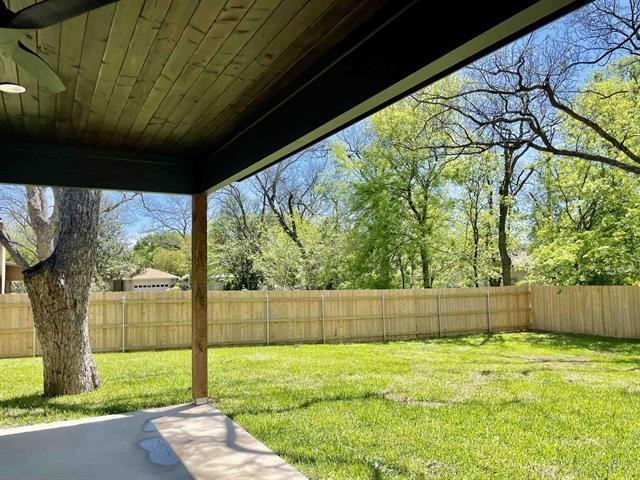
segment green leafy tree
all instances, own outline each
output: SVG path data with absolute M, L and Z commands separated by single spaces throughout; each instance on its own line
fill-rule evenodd
M 173 231 L 163 231 L 165 232 L 147 234 L 139 239 L 133 247 L 133 252 L 136 260 L 139 265 L 146 268 L 152 266 L 154 256 L 159 249 L 172 250 L 179 250 L 183 247 L 184 239 L 181 235 Z
M 356 286 L 385 288 L 420 286 L 430 289 L 442 271 L 441 257 L 446 253 L 448 231 L 447 220 L 453 205 L 447 189 L 450 178 L 450 163 L 456 158 L 443 148 L 448 133 L 441 128 L 441 119 L 434 121 L 434 107 L 410 97 L 391 106 L 372 117 L 365 145 L 342 144 L 336 147 L 336 154 L 351 177 L 351 207 L 355 224 L 352 234 L 354 257 L 353 272 Z M 451 83 L 440 83 L 435 89 L 451 88 Z
M 149 234 L 139 239 L 136 243 L 133 249 L 133 253 L 136 263 L 142 268 L 153 268 L 164 271 L 179 276 L 183 276 L 188 274 L 190 270 L 190 235 L 183 236 L 174 231 L 165 231 L 165 232 Z
M 182 248 L 178 250 L 172 250 L 161 248 L 154 253 L 152 264 L 153 268 L 170 273 L 177 276 L 181 276 L 188 275 L 190 271 L 190 258 L 185 248 Z
M 612 167 L 602 166 L 581 160 L 561 160 L 550 158 L 540 165 L 540 184 L 534 212 L 534 223 L 531 248 L 532 268 L 531 279 L 538 282 L 556 284 L 594 284 L 598 285 L 617 284 L 640 284 L 640 185 L 635 177 Z
M 111 291 L 113 279 L 129 278 L 137 273 L 140 269 L 136 263 L 134 255 L 127 241 L 122 222 L 115 209 L 102 214 L 99 222 L 96 255 L 96 270 L 93 282 L 93 290 Z
M 260 203 L 254 198 L 250 198 L 243 186 L 232 184 L 220 191 L 213 199 L 218 204 L 217 214 L 209 225 L 209 275 L 211 279 L 224 281 L 225 288 L 235 290 L 256 290 L 262 286 L 262 274 L 254 265 L 256 256 L 260 250 L 261 239 L 264 229 L 264 211 L 260 207 Z
M 564 158 L 548 155 L 539 167 L 540 175 L 534 213 L 534 226 L 532 238 L 533 279 L 542 282 L 566 284 L 637 284 L 640 280 L 640 180 L 637 175 L 613 165 L 581 159 Z M 606 68 L 597 70 L 574 98 L 572 108 L 579 118 L 588 118 L 598 129 L 585 126 L 584 122 L 567 114 L 564 119 L 565 143 L 573 145 L 577 149 L 601 156 L 615 158 L 621 162 L 629 162 L 628 156 L 597 130 L 601 130 L 614 138 L 625 139 L 623 147 L 640 152 L 640 119 L 640 88 L 637 82 L 640 65 L 634 58 L 623 58 Z
M 263 280 L 263 284 L 272 289 L 333 289 L 340 288 L 344 281 L 346 258 L 346 251 L 344 243 L 345 236 L 335 225 L 331 217 L 310 219 L 296 218 L 297 234 L 305 246 L 304 253 L 298 246 L 273 218 L 266 227 L 263 235 L 259 253 L 255 256 L 255 265 Z
M 501 277 L 501 264 L 496 241 L 498 226 L 498 213 L 495 207 L 495 199 L 497 195 L 496 185 L 499 181 L 500 171 L 496 157 L 490 151 L 481 154 L 461 157 L 452 167 L 455 186 L 455 207 L 450 228 L 455 233 L 451 248 L 450 265 L 450 277 L 449 284 L 459 286 L 472 286 L 476 287 L 499 284 Z M 510 235 L 509 247 L 512 243 Z

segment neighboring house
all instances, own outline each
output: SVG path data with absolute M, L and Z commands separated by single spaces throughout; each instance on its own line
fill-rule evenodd
M 23 276 L 21 268 L 15 264 L 6 262 L 6 252 L 4 247 L 0 246 L 0 294 L 6 294 L 11 293 L 12 282 L 17 281 L 23 281 Z
M 169 273 L 150 268 L 148 268 L 138 275 L 128 279 L 113 280 L 113 291 L 159 291 L 166 290 L 174 286 L 179 281 L 180 277 L 173 275 Z

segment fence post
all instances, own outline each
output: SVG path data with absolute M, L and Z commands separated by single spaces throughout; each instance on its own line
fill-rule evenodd
M 532 288 L 530 283 L 527 287 L 527 291 L 528 295 L 527 294 L 528 306 L 527 317 L 524 330 L 528 331 L 532 329 L 533 317 L 533 307 Z
M 382 292 L 381 295 L 381 315 L 382 319 L 383 337 L 383 341 L 385 341 L 385 343 L 387 339 L 386 330 L 385 307 L 385 301 L 384 292 Z
M 326 343 L 325 322 L 325 310 L 324 299 L 324 295 L 321 295 L 320 300 L 321 298 L 321 309 L 322 329 L 322 343 L 324 344 Z
M 437 311 L 438 331 L 438 336 L 442 338 L 442 333 L 441 312 L 441 295 L 438 291 L 437 296 Z
M 270 307 L 269 296 L 267 292 L 266 297 L 266 345 L 268 346 L 270 343 Z
M 490 297 L 489 288 L 487 288 L 486 295 L 486 311 L 487 329 L 489 334 L 491 334 L 491 328 L 490 307 Z
M 121 340 L 122 344 L 121 346 L 122 354 L 123 352 L 124 354 L 126 345 L 125 344 L 125 339 L 126 335 L 125 330 L 125 322 L 126 298 L 124 295 L 121 299 L 121 336 L 122 336 Z
M 34 322 L 32 330 L 32 354 L 34 358 L 36 355 L 36 331 L 35 322 Z

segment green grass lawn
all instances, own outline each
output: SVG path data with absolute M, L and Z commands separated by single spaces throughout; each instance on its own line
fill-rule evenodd
M 311 478 L 471 478 L 529 479 L 640 478 L 640 342 L 551 334 L 522 333 L 382 344 L 316 345 L 210 349 L 210 392 L 222 410 Z M 93 394 L 47 400 L 41 398 L 41 367 L 39 358 L 0 360 L 0 427 L 119 412 L 190 401 L 190 351 L 99 354 L 96 358 L 104 386 Z

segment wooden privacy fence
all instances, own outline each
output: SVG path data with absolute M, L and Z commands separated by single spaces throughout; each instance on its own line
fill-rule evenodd
M 606 286 L 599 287 L 581 286 L 532 286 L 482 289 L 385 290 L 230 292 L 209 292 L 209 345 L 248 345 L 317 342 L 371 341 L 420 338 L 482 332 L 533 330 L 588 334 L 628 338 L 640 338 L 640 287 Z M 99 352 L 189 347 L 191 342 L 191 315 L 190 292 L 152 292 L 100 293 L 92 295 L 90 307 L 90 336 L 93 349 Z M 33 325 L 30 305 L 26 295 L 0 295 L 0 358 L 36 355 L 40 352 Z
M 534 330 L 596 335 L 635 339 L 640 338 L 640 286 L 532 286 L 532 317 L 531 328 Z
M 484 332 L 526 330 L 531 322 L 531 295 L 529 287 L 503 287 L 485 289 L 382 290 L 209 292 L 208 329 L 209 342 L 211 346 L 394 340 Z M 90 339 L 93 351 L 100 352 L 188 347 L 191 342 L 191 313 L 190 292 L 168 291 L 160 292 L 93 293 L 90 304 Z M 40 350 L 35 334 L 29 302 L 25 295 L 0 295 L 0 357 L 36 356 Z

